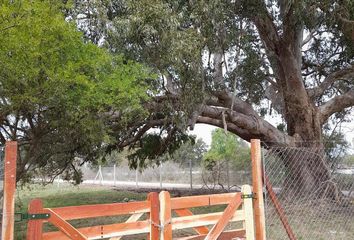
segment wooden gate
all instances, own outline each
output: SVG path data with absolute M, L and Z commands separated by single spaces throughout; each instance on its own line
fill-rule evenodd
M 43 208 L 40 200 L 34 200 L 30 203 L 29 210 L 30 215 L 48 216 L 48 219 L 32 219 L 28 221 L 27 240 L 63 240 L 72 239 L 76 240 L 97 239 L 110 239 L 118 240 L 123 236 L 142 234 L 147 234 L 147 239 L 156 240 L 171 240 L 173 235 L 173 231 L 189 228 L 193 228 L 197 235 L 180 238 L 180 240 L 195 239 L 205 239 L 209 240 L 224 239 L 231 239 L 236 237 L 249 240 L 254 240 L 254 228 L 251 187 L 245 184 L 242 188 L 242 193 L 231 193 L 171 198 L 169 193 L 164 191 L 159 194 L 155 193 L 150 193 L 146 201 L 122 203 L 91 205 L 75 206 L 56 208 Z M 104 225 L 81 228 L 74 228 L 68 221 L 72 220 L 123 215 L 127 215 L 131 215 L 126 222 L 108 225 Z M 193 215 L 191 208 L 212 206 L 215 205 L 227 205 L 224 211 L 205 214 Z M 51 232 L 43 232 L 43 222 L 48 222 L 57 227 L 59 231 Z M 227 224 L 232 222 L 241 222 L 243 227 L 229 231 L 224 231 Z M 173 217 L 172 212 L 176 213 L 178 217 Z M 145 220 L 139 220 L 146 214 Z

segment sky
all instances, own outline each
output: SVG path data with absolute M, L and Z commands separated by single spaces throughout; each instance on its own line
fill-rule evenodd
M 196 124 L 194 129 L 193 131 L 189 131 L 190 134 L 195 135 L 198 137 L 196 138 L 201 138 L 209 147 L 211 143 L 211 133 L 214 129 L 218 128 L 213 126 L 205 124 Z M 350 144 L 351 142 L 352 149 L 354 149 L 354 121 L 342 125 L 342 130 L 345 135 L 346 139 Z M 267 119 L 270 123 L 274 124 L 278 123 L 279 119 L 276 117 L 267 117 Z

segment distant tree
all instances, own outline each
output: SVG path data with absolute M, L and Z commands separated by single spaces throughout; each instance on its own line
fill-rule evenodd
M 204 156 L 204 164 L 207 166 L 217 161 L 227 161 L 236 169 L 241 170 L 245 169 L 249 167 L 251 163 L 250 154 L 250 149 L 244 141 L 235 135 L 231 133 L 226 133 L 221 129 L 215 129 L 212 133 L 212 139 L 211 146 L 207 153 Z
M 84 43 L 82 34 L 78 32 L 75 25 L 66 21 L 62 12 L 65 6 L 58 1 L 3 1 L 1 4 L 0 19 L 0 140 L 2 144 L 7 140 L 18 140 L 20 151 L 18 162 L 17 180 L 29 180 L 33 175 L 40 174 L 47 176 L 51 179 L 60 174 L 66 174 L 65 178 L 79 182 L 81 175 L 76 166 L 88 161 L 92 162 L 97 161 L 102 149 L 113 140 L 109 134 L 112 129 L 123 128 L 133 116 L 142 116 L 146 113 L 140 103 L 147 98 L 146 92 L 147 85 L 144 80 L 150 75 L 147 69 L 138 64 L 125 60 L 120 56 L 113 56 L 106 51 L 91 43 Z M 120 114 L 125 113 L 124 118 L 117 122 L 111 118 Z
M 198 139 L 195 141 L 189 141 L 183 144 L 172 154 L 170 158 L 174 161 L 178 163 L 182 166 L 185 167 L 189 167 L 190 161 L 192 161 L 192 165 L 195 166 L 200 166 L 203 156 L 207 150 L 207 146 L 203 140 L 202 139 Z

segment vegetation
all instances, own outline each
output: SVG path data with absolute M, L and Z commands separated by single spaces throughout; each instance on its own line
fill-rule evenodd
M 151 128 L 161 127 L 168 130 L 161 135 L 171 140 L 175 134 L 188 127 L 192 129 L 195 123 L 204 123 L 227 129 L 247 141 L 253 138 L 260 138 L 266 146 L 288 146 L 293 147 L 306 146 L 323 148 L 323 127 L 333 127 L 333 122 L 341 121 L 350 115 L 350 110 L 354 103 L 354 74 L 353 61 L 354 57 L 353 32 L 354 4 L 351 0 L 299 1 L 270 1 L 262 0 L 240 1 L 218 0 L 214 1 L 142 0 L 105 1 L 93 5 L 77 0 L 75 11 L 70 15 L 74 18 L 79 15 L 86 37 L 96 42 L 103 38 L 105 46 L 112 52 L 123 53 L 130 58 L 147 64 L 153 68 L 160 77 L 156 83 L 156 89 L 159 94 L 153 96 L 146 108 L 149 112 L 149 116 L 135 126 L 132 136 L 137 132 L 141 137 Z M 288 162 L 303 165 L 303 174 L 290 172 L 289 177 L 298 181 L 300 186 L 306 185 L 306 181 L 313 181 L 320 189 L 321 182 L 329 182 L 331 175 L 323 163 L 317 172 L 311 170 L 311 161 L 322 163 L 321 157 L 315 158 L 295 158 L 295 153 Z M 276 114 L 282 119 L 282 123 L 274 126 L 263 117 L 267 114 Z M 304 179 L 305 172 L 311 172 L 313 177 Z M 160 148 L 165 145 L 155 144 Z
M 148 85 L 144 80 L 150 76 L 148 70 L 141 65 L 126 60 L 121 56 L 113 55 L 91 43 L 84 43 L 82 34 L 78 32 L 75 25 L 65 20 L 61 10 L 64 6 L 57 1 L 6 1 L 1 3 L 0 42 L 0 112 L 0 140 L 3 144 L 7 139 L 18 140 L 20 148 L 17 179 L 27 180 L 36 174 L 40 174 L 50 179 L 60 174 L 64 174 L 66 179 L 73 179 L 80 183 L 81 173 L 75 168 L 87 161 L 93 162 L 97 161 L 104 143 L 109 144 L 112 140 L 109 135 L 112 128 L 118 129 L 124 127 L 132 116 L 142 116 L 146 113 L 139 103 L 147 98 L 146 90 Z M 124 112 L 124 118 L 117 123 L 110 117 Z

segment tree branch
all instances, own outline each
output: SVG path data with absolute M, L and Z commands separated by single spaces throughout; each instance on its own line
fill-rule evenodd
M 329 117 L 333 114 L 337 112 L 339 112 L 345 109 L 346 108 L 354 106 L 354 88 L 352 88 L 352 89 L 345 93 L 345 94 L 337 96 L 333 98 L 324 104 L 319 107 L 319 108 L 321 115 L 321 123 L 322 123 L 326 122 Z
M 354 65 L 351 66 L 351 67 L 344 69 L 342 69 L 333 73 L 326 77 L 322 83 L 318 86 L 307 90 L 309 95 L 312 99 L 315 99 L 322 96 L 327 89 L 333 84 L 337 81 L 339 81 L 345 79 L 354 79 Z

